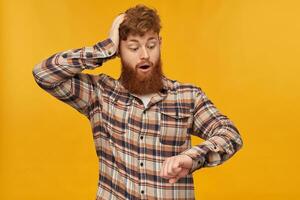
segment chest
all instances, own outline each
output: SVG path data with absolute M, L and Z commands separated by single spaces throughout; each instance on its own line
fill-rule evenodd
M 175 97 L 176 96 L 169 96 L 162 98 L 157 96 L 150 99 L 147 108 L 140 99 L 132 97 L 130 98 L 120 98 L 116 100 L 108 97 L 103 99 L 101 111 L 96 114 L 100 116 L 93 116 L 94 119 L 101 119 L 101 126 L 103 126 L 101 130 L 105 130 L 107 137 L 120 146 L 128 144 L 135 144 L 141 140 L 141 137 L 146 144 L 155 146 L 159 145 L 180 146 L 186 142 L 192 129 L 193 119 L 192 108 L 193 110 L 193 104 L 191 99 Z

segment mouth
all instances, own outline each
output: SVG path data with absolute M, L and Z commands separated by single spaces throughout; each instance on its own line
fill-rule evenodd
M 151 67 L 150 64 L 146 63 L 147 64 L 142 64 L 138 66 L 138 69 L 144 72 L 149 71 Z

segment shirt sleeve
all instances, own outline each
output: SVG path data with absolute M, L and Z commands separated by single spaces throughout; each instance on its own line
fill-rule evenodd
M 36 83 L 45 91 L 56 98 L 68 104 L 84 115 L 88 117 L 87 109 L 91 101 L 95 94 L 96 81 L 94 75 L 81 73 L 84 69 L 94 69 L 103 64 L 103 62 L 116 56 L 115 48 L 111 39 L 109 38 L 90 47 L 86 47 L 64 51 L 53 55 L 35 66 L 32 71 Z
M 192 158 L 193 162 L 192 168 L 190 170 L 189 174 L 193 173 L 196 170 L 205 167 L 211 167 L 216 166 L 221 164 L 227 160 L 235 154 L 243 145 L 242 139 L 238 130 L 230 119 L 224 115 L 220 113 L 213 103 L 209 100 L 205 93 L 198 87 L 195 97 L 194 121 L 193 126 L 193 135 L 197 136 L 205 140 L 205 141 L 186 150 L 180 153 L 186 155 Z

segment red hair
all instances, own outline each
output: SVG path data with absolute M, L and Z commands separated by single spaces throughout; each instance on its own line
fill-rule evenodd
M 156 10 L 154 9 L 149 8 L 143 5 L 136 5 L 135 7 L 129 8 L 129 9 L 125 11 L 126 16 L 124 21 L 120 24 L 119 31 L 120 40 L 127 40 L 128 35 L 132 34 L 133 35 L 138 35 L 143 36 L 146 32 L 151 31 L 152 31 L 158 34 L 160 33 L 161 26 L 160 23 L 160 18 L 158 15 Z

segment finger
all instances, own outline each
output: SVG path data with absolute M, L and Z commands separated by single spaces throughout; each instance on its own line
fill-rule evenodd
M 188 172 L 188 169 L 184 168 L 181 168 L 180 166 L 180 171 L 178 172 L 176 176 L 169 179 L 169 183 L 175 183 L 176 182 L 181 178 L 186 176 Z
M 176 172 L 177 175 L 182 169 L 182 163 L 180 158 L 179 160 L 177 156 L 176 158 L 176 163 L 175 161 L 173 168 L 174 166 L 174 169 Z
M 177 176 L 177 175 L 181 170 L 181 168 L 180 168 L 177 160 L 176 159 L 172 159 L 172 161 L 171 161 L 169 169 L 168 168 L 169 172 L 168 175 L 171 177 Z
M 178 176 L 179 173 L 181 173 L 182 169 L 181 167 L 177 167 L 173 169 L 174 175 L 174 176 Z
M 124 14 L 119 14 L 121 15 L 117 16 L 116 21 L 115 21 L 117 25 L 121 24 L 125 18 L 125 14 L 123 13 Z
M 125 14 L 124 13 L 120 13 L 122 14 L 117 15 L 114 20 L 114 22 L 116 22 L 123 18 Z
M 173 183 L 177 182 L 179 178 L 177 177 L 169 179 L 169 183 Z
M 188 175 L 190 169 L 188 168 L 182 168 L 182 170 L 178 173 L 177 177 L 182 178 L 180 177 L 184 177 Z
M 169 161 L 171 160 L 167 159 L 165 162 L 164 168 L 163 171 L 163 176 L 167 178 L 168 176 L 168 171 Z
M 119 28 L 120 25 L 123 21 L 125 17 L 125 14 L 120 14 L 122 15 L 118 15 L 114 20 L 111 28 L 112 31 L 118 28 Z
M 174 159 L 172 159 L 174 158 L 170 159 L 169 166 L 168 164 L 167 174 L 169 177 L 173 177 L 174 176 L 173 167 Z
M 168 168 L 169 164 L 168 166 L 169 160 L 170 159 L 166 159 L 164 164 L 163 173 L 163 177 L 167 177 L 168 173 Z
M 177 174 L 178 175 L 169 179 L 169 183 L 173 183 L 177 182 L 180 178 L 184 177 L 188 174 L 189 170 L 190 169 L 184 168 L 179 167 L 181 168 L 181 171 Z

